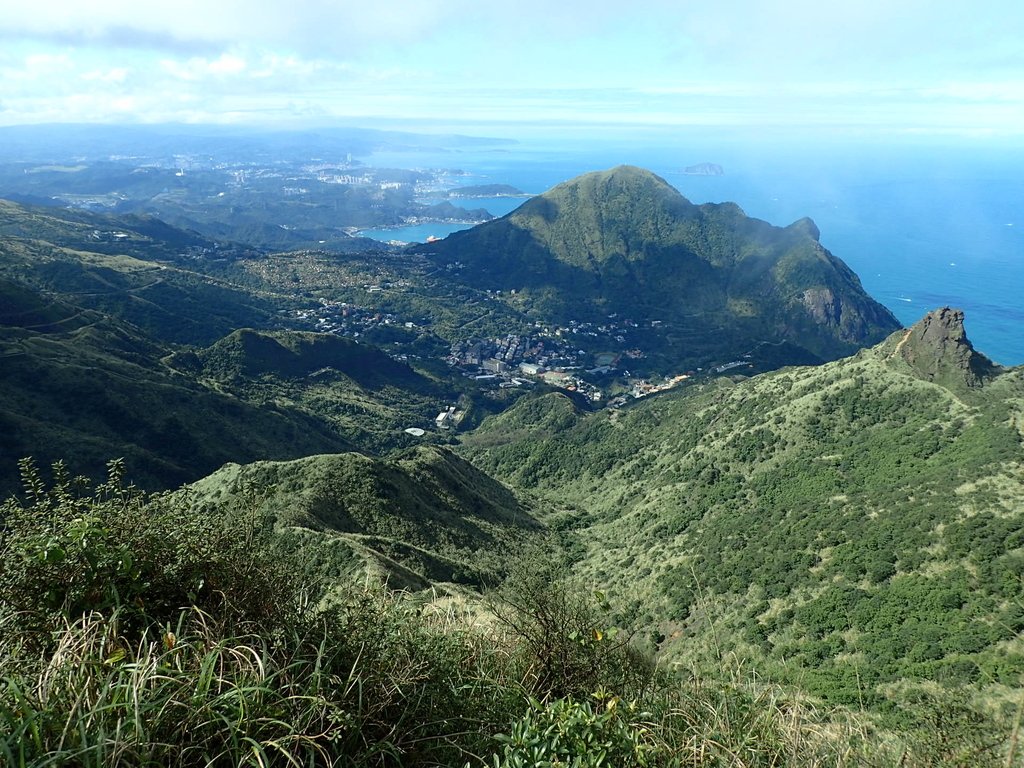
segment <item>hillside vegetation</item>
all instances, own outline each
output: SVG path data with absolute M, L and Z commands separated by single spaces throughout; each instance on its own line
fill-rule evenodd
M 68 210 L 22 206 L 0 199 L 0 277 L 82 308 L 99 311 L 140 328 L 154 339 L 172 343 L 208 343 L 240 326 L 269 324 L 277 307 L 272 299 L 202 273 L 203 261 L 232 259 L 251 250 L 242 247 L 217 243 L 146 217 L 115 217 Z
M 754 662 L 759 670 L 837 703 L 888 711 L 907 682 L 978 683 L 997 703 L 1016 691 L 1024 665 L 1024 584 L 1022 402 L 1024 379 L 1020 370 L 1000 371 L 970 348 L 959 315 L 946 310 L 854 357 L 814 368 L 789 369 L 737 383 L 724 380 L 652 398 L 627 409 L 583 417 L 556 394 L 516 406 L 465 438 L 467 454 L 480 466 L 560 511 L 550 522 L 567 531 L 576 548 L 577 570 L 635 609 L 652 628 L 650 641 L 668 657 L 699 664 L 727 651 Z M 718 645 L 695 648 L 690 638 L 714 635 Z M 974 369 L 990 372 L 983 386 Z M 936 368 L 946 372 L 933 383 Z
M 57 465 L 49 486 L 31 463 L 22 463 L 27 497 L 0 505 L 0 639 L 0 758 L 10 765 L 183 766 L 197 765 L 460 766 L 497 768 L 742 766 L 943 765 L 1001 765 L 1006 754 L 1001 740 L 969 711 L 935 701 L 921 710 L 936 717 L 929 731 L 899 738 L 876 733 L 861 722 L 781 697 L 778 691 L 735 677 L 730 682 L 678 677 L 657 669 L 629 643 L 629 634 L 611 624 L 605 601 L 562 576 L 550 553 L 523 558 L 488 604 L 493 620 L 482 622 L 455 602 L 444 607 L 347 579 L 324 580 L 323 563 L 310 556 L 331 548 L 278 529 L 255 507 L 193 505 L 187 494 L 144 496 L 124 486 L 116 462 L 109 480 L 92 492 Z
M 396 361 L 375 346 L 332 335 L 304 332 L 239 329 L 206 348 L 175 353 L 163 360 L 169 367 L 192 376 L 211 389 L 225 390 L 251 405 L 283 408 L 316 422 L 349 445 L 377 454 L 425 440 L 448 441 L 448 437 L 433 432 L 429 437 L 415 438 L 403 432 L 407 427 L 431 428 L 438 410 L 451 403 L 461 402 L 463 407 L 471 410 L 477 401 L 486 412 L 489 406 L 464 383 L 455 381 L 443 370 L 440 374 L 417 371 L 404 362 Z
M 119 217 L 51 208 L 37 208 L 0 201 L 0 427 L 0 493 L 18 489 L 17 459 L 31 455 L 44 464 L 73 455 L 78 471 L 97 479 L 110 456 L 124 457 L 136 482 L 150 489 L 175 487 L 211 473 L 224 463 L 289 458 L 357 449 L 379 454 L 425 441 L 448 442 L 449 436 L 432 431 L 420 439 L 404 433 L 407 427 L 431 428 L 438 410 L 458 402 L 471 421 L 501 406 L 441 367 L 426 365 L 419 372 L 370 345 L 330 335 L 280 330 L 286 308 L 309 302 L 266 280 L 237 281 L 231 263 L 253 255 L 249 250 L 219 244 L 146 217 Z
M 150 488 L 173 487 L 206 475 L 228 460 L 251 461 L 264 457 L 285 458 L 350 448 L 352 444 L 320 419 L 271 402 L 259 407 L 177 373 L 159 362 L 164 349 L 135 330 L 101 316 L 50 303 L 45 311 L 66 313 L 67 322 L 47 320 L 46 328 L 0 325 L 0 360 L 4 369 L 0 381 L 0 458 L 0 491 L 6 494 L 18 489 L 17 458 L 31 455 L 44 463 L 73 455 L 78 471 L 101 477 L 105 463 L 113 455 L 126 458 L 137 482 Z
M 1015 766 L 1024 711 L 1024 369 L 1002 369 L 972 348 L 959 311 L 943 307 L 903 331 L 821 244 L 809 219 L 782 229 L 745 217 L 735 205 L 693 206 L 651 173 L 623 167 L 567 182 L 503 219 L 415 252 L 333 255 L 313 251 L 265 256 L 144 219 L 0 204 L 0 667 L 0 763 L 27 766 L 305 765 L 512 768 L 727 766 Z M 589 397 L 523 381 L 478 380 L 452 340 L 543 335 L 545 363 L 577 370 L 594 351 L 657 371 L 695 368 L 666 391 L 631 401 L 629 373 L 605 388 L 622 407 L 594 411 Z M 726 374 L 840 357 L 817 367 L 789 367 L 749 379 Z M 456 435 L 432 420 L 443 407 L 464 415 Z M 696 372 L 705 360 L 734 362 Z
M 280 527 L 316 532 L 317 542 L 330 542 L 343 574 L 369 570 L 393 588 L 423 589 L 450 582 L 482 588 L 501 582 L 509 554 L 540 534 L 541 528 L 531 512 L 506 488 L 444 448 L 419 447 L 387 461 L 354 453 L 314 456 L 289 462 L 259 462 L 243 466 L 232 464 L 191 486 L 185 494 L 193 503 L 214 508 L 253 504 Z

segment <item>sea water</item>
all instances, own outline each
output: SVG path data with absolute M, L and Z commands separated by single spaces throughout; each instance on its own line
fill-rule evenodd
M 1002 365 L 1024 364 L 1024 152 L 1019 147 L 997 146 L 978 140 L 919 142 L 913 139 L 800 142 L 777 136 L 726 140 L 705 136 L 694 140 L 644 137 L 611 141 L 531 140 L 493 150 L 482 149 L 426 155 L 402 153 L 372 155 L 363 160 L 374 166 L 459 168 L 461 184 L 507 183 L 534 195 L 582 173 L 628 163 L 648 168 L 665 179 L 694 203 L 734 201 L 749 215 L 783 227 L 807 215 L 819 226 L 822 244 L 856 271 L 868 293 L 889 308 L 904 325 L 911 325 L 933 308 L 947 305 L 964 309 L 968 334 L 975 346 Z M 429 224 L 371 233 L 381 239 L 424 241 L 430 236 L 443 237 L 469 224 Z M 524 201 L 516 198 L 452 199 L 452 203 L 467 208 L 484 208 L 496 216 L 505 215 Z M 684 168 L 705 162 L 723 165 L 723 176 L 687 175 Z

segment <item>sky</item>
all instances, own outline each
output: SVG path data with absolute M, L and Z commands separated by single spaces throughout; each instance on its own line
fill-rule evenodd
M 164 0 L 38 0 L 0 5 L 0 125 L 69 122 L 135 123 L 142 122 L 232 123 L 262 125 L 373 124 L 463 126 L 531 125 L 829 127 L 854 130 L 1024 137 L 1024 4 L 1017 0 L 645 0 L 520 0 L 500 4 L 483 0 Z

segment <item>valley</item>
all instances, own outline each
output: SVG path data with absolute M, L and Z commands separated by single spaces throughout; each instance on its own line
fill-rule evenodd
M 576 566 L 656 627 L 653 635 L 662 651 L 691 663 L 714 662 L 718 653 L 733 652 L 837 702 L 885 707 L 884 685 L 915 678 L 952 680 L 963 674 L 1009 696 L 1017 678 L 999 673 L 1018 653 L 1018 594 L 989 592 L 993 583 L 1017 584 L 1016 513 L 1024 499 L 1019 470 L 1021 436 L 1014 417 L 1021 385 L 1018 371 L 994 373 L 990 382 L 978 386 L 971 368 L 987 365 L 976 352 L 959 357 L 937 350 L 962 335 L 962 316 L 933 313 L 919 325 L 851 358 L 808 369 L 792 369 L 735 383 L 723 380 L 637 404 L 626 411 L 587 416 L 555 394 L 517 405 L 464 439 L 469 454 L 480 467 L 564 510 L 559 519 L 577 537 Z M 932 338 L 927 360 L 950 365 L 942 386 L 918 366 L 924 350 L 911 358 L 906 340 L 946 322 L 945 335 Z M 717 631 L 723 639 L 718 647 L 695 646 L 690 639 Z

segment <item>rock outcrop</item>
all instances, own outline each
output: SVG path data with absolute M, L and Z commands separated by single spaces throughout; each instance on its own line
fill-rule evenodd
M 1000 368 L 985 356 L 975 350 L 968 338 L 964 326 L 964 314 L 962 310 L 944 307 L 932 311 L 905 332 L 894 353 L 908 363 L 921 378 L 954 389 L 963 387 L 978 388 L 999 373 Z

